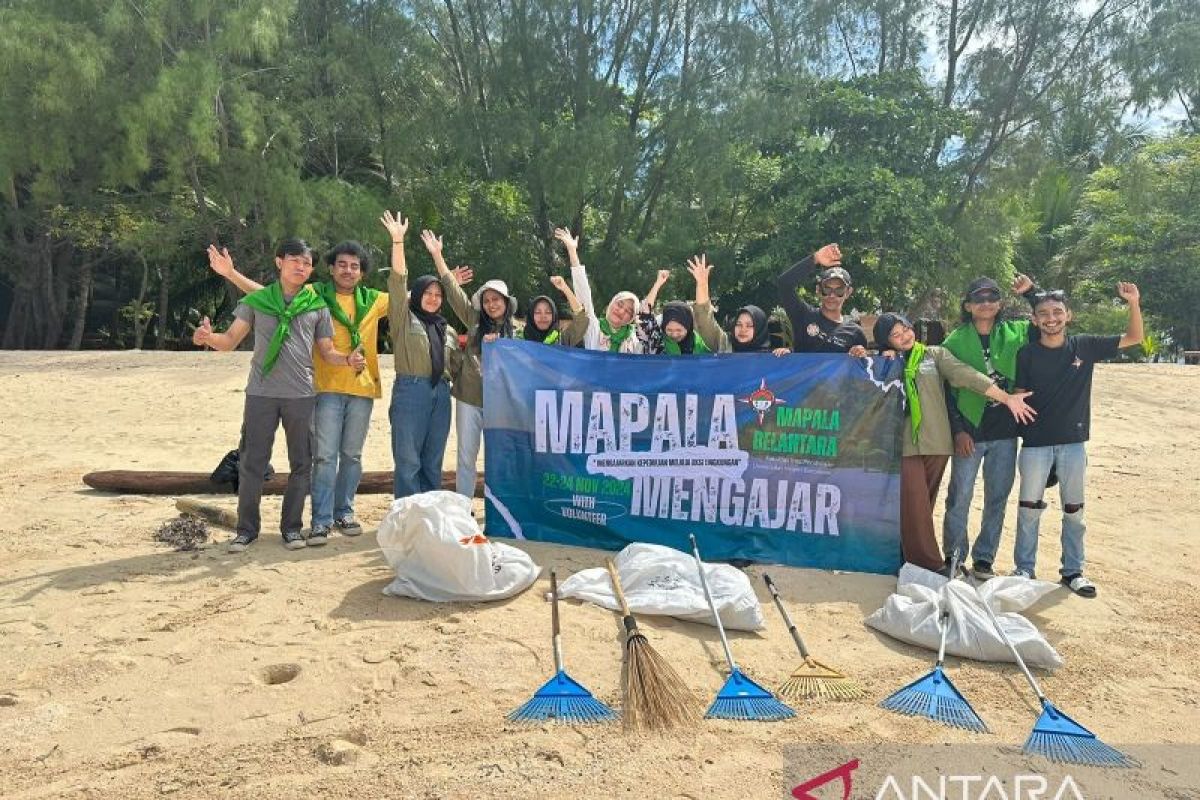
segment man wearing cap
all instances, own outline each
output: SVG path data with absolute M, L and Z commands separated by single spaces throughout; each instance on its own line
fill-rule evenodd
M 1039 329 L 1039 339 L 1021 348 L 1016 361 L 1016 385 L 1032 393 L 1030 403 L 1039 412 L 1036 421 L 1021 428 L 1022 448 L 1018 458 L 1020 480 L 1014 575 L 1032 578 L 1035 574 L 1038 537 L 1047 479 L 1053 469 L 1057 473 L 1062 514 L 1060 577 L 1063 584 L 1082 597 L 1094 597 L 1098 590 L 1084 575 L 1084 494 L 1087 457 L 1086 443 L 1090 437 L 1090 400 L 1094 363 L 1116 357 L 1120 349 L 1138 344 L 1144 339 L 1139 289 L 1134 283 L 1117 283 L 1117 294 L 1129 305 L 1129 317 L 1124 335 L 1116 336 L 1067 335 L 1067 326 L 1073 318 L 1065 295 L 1062 291 L 1039 292 L 1033 297 L 1034 323 Z
M 974 576 L 982 581 L 991 578 L 1003 528 L 1005 508 L 1015 479 L 1018 443 L 1016 421 L 1004 406 L 972 391 L 947 387 L 947 405 L 954 446 L 943 527 L 943 550 L 947 563 L 958 553 L 960 564 L 966 561 L 968 546 L 967 527 L 977 477 L 982 467 L 984 487 L 984 503 L 980 532 L 971 549 Z M 979 278 L 970 284 L 961 302 L 962 324 L 947 337 L 942 346 L 954 356 L 990 378 L 1000 388 L 1011 392 L 1015 382 L 1017 353 L 1031 338 L 1036 339 L 1037 329 L 1026 319 L 1001 319 L 1003 296 L 999 285 L 991 278 Z M 1027 276 L 1017 275 L 1011 290 L 1032 300 L 1035 285 Z
M 378 358 L 378 325 L 388 312 L 389 295 L 361 284 L 369 269 L 369 255 L 358 241 L 345 241 L 335 245 L 326 257 L 331 279 L 312 283 L 313 290 L 324 300 L 332 318 L 333 344 L 339 351 L 357 353 L 363 360 L 356 368 L 314 358 L 312 380 L 317 395 L 313 414 L 312 521 L 307 546 L 325 545 L 333 528 L 347 536 L 358 536 L 363 530 L 355 515 L 354 500 L 363 471 L 361 458 L 375 399 L 382 397 Z M 263 287 L 237 270 L 227 251 L 209 247 L 210 268 L 249 294 Z
M 517 299 L 511 295 L 505 282 L 497 279 L 489 280 L 468 298 L 460 285 L 463 276 L 450 269 L 439 247 L 430 249 L 448 303 L 467 329 L 467 346 L 452 357 L 450 368 L 453 383 L 451 393 L 455 400 L 455 428 L 457 443 L 456 491 L 468 497 L 474 496 L 477 473 L 477 461 L 482 442 L 483 422 L 483 382 L 481 366 L 483 344 L 501 338 L 512 338 L 515 333 L 513 318 L 517 310 Z
M 850 274 L 840 266 L 841 254 L 837 244 L 829 244 L 794 265 L 776 279 L 782 305 L 788 315 L 792 327 L 794 352 L 823 353 L 845 353 L 857 345 L 865 347 L 868 342 L 860 325 L 842 316 L 842 308 L 853 292 Z M 816 275 L 816 290 L 820 300 L 819 308 L 800 300 L 797 290 L 811 272 L 815 264 L 823 269 Z

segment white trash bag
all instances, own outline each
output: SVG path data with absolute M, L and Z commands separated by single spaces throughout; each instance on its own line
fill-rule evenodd
M 712 614 L 706 601 L 693 556 L 665 546 L 645 543 L 632 543 L 617 554 L 614 559 L 630 609 L 636 614 L 666 615 L 692 622 L 714 625 Z M 764 628 L 761 607 L 747 575 L 731 565 L 704 563 L 705 575 L 723 625 L 728 629 L 754 631 Z M 577 572 L 559 585 L 560 596 L 588 601 L 610 610 L 619 610 L 607 568 L 594 568 Z
M 385 558 L 397 576 L 383 591 L 387 595 L 410 597 L 436 602 L 499 600 L 518 594 L 533 584 L 541 570 L 527 553 L 507 544 L 493 541 L 484 536 L 473 516 L 471 499 L 454 492 L 437 490 L 395 500 L 378 528 L 377 540 Z
M 987 662 L 1013 662 L 1012 654 L 995 629 L 983 605 L 988 602 L 1008 637 L 1027 664 L 1053 670 L 1063 666 L 1063 660 L 1032 622 L 1017 613 L 1030 607 L 1042 597 L 1059 587 L 1054 583 L 1017 577 L 995 577 L 976 587 L 962 580 L 949 581 L 937 573 L 906 563 L 900 570 L 896 592 L 889 597 L 883 607 L 866 618 L 867 625 L 896 639 L 937 651 L 940 637 L 938 618 L 940 614 L 939 598 L 943 598 L 950 613 L 945 652 L 956 656 Z

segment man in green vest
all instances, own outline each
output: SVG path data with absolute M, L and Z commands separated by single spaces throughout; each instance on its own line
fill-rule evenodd
M 238 521 L 236 536 L 229 546 L 230 552 L 242 552 L 258 537 L 261 525 L 260 506 L 265 469 L 271 453 L 277 427 L 282 423 L 287 442 L 290 473 L 283 501 L 280 528 L 285 548 L 298 550 L 307 544 L 302 532 L 305 499 L 309 492 L 312 463 L 310 432 L 314 406 L 313 367 L 314 349 L 325 362 L 360 370 L 366 365 L 360 351 L 339 352 L 334 346 L 331 316 L 325 300 L 313 287 L 305 285 L 313 271 L 312 250 L 302 239 L 287 239 L 278 246 L 275 259 L 279 280 L 246 295 L 234 310 L 234 321 L 224 333 L 215 333 L 207 316 L 193 334 L 193 343 L 226 351 L 235 349 L 253 329 L 255 337 L 250 374 L 247 382 L 239 460 Z
M 984 581 L 994 576 L 993 564 L 999 547 L 1007 502 L 1015 481 L 1018 445 L 1018 424 L 1006 407 L 977 393 L 958 389 L 948 389 L 948 413 L 955 445 L 943 524 L 943 550 L 948 564 L 955 553 L 963 564 L 967 557 L 969 512 L 977 478 L 982 468 L 984 499 L 980 531 L 971 550 L 974 577 Z M 962 324 L 947 337 L 942 346 L 960 360 L 991 378 L 994 384 L 1007 391 L 1014 390 L 1017 352 L 1038 333 L 1028 319 L 1003 319 L 1003 294 L 998 284 L 990 278 L 980 278 L 969 284 L 961 302 Z M 1026 275 L 1017 275 L 1011 290 L 1031 301 L 1036 287 Z

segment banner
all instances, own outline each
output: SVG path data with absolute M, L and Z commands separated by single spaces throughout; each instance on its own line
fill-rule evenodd
M 734 559 L 863 572 L 894 573 L 900 565 L 899 524 L 902 388 L 900 363 L 882 359 L 855 359 L 845 355 L 726 354 L 699 356 L 642 356 L 589 351 L 507 339 L 484 345 L 486 530 L 491 534 L 614 550 L 638 540 L 689 550 L 687 534 L 695 533 L 706 560 Z

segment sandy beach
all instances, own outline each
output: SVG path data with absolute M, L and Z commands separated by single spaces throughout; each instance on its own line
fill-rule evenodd
M 861 623 L 894 589 L 894 578 L 782 568 L 770 570 L 815 654 L 852 672 L 870 693 L 863 702 L 807 704 L 793 722 L 767 724 L 707 721 L 670 735 L 629 736 L 618 727 L 512 726 L 504 718 L 552 673 L 545 574 L 529 592 L 501 603 L 436 605 L 382 595 L 391 575 L 375 543 L 374 530 L 391 497 L 360 496 L 357 509 L 367 534 L 292 553 L 278 544 L 278 497 L 264 500 L 264 536 L 244 555 L 225 553 L 230 532 L 210 525 L 215 540 L 199 552 L 176 552 L 152 539 L 157 527 L 176 516 L 171 497 L 101 494 L 82 485 L 83 473 L 104 469 L 210 470 L 237 441 L 249 354 L 141 352 L 0 353 L 0 471 L 0 797 L 86 797 L 745 798 L 787 797 L 794 776 L 838 765 L 805 764 L 794 748 L 845 746 L 866 756 L 884 745 L 974 743 L 1013 755 L 1030 730 L 1037 705 L 1015 667 L 948 659 L 955 682 L 986 717 L 994 733 L 984 737 L 890 714 L 874 703 L 930 668 L 932 653 L 884 638 Z M 1146 766 L 1120 778 L 1130 797 L 1200 797 L 1199 760 L 1160 745 L 1200 745 L 1200 572 L 1196 571 L 1200 419 L 1186 398 L 1200 394 L 1200 368 L 1171 365 L 1100 365 L 1096 372 L 1087 505 L 1089 574 L 1101 591 L 1093 601 L 1056 590 L 1029 614 L 1067 662 L 1056 674 L 1039 673 L 1048 694 L 1107 741 L 1143 754 Z M 563 607 L 564 645 L 570 673 L 608 702 L 618 699 L 621 629 L 617 615 L 573 601 Z M 642 628 L 707 703 L 723 681 L 724 662 L 715 628 L 647 617 Z M 749 673 L 774 687 L 797 665 L 796 649 L 770 607 L 764 633 L 734 635 L 733 647 Z M 364 455 L 366 470 L 390 470 L 387 406 L 392 374 L 388 363 Z M 522 542 L 538 563 L 565 575 L 604 563 L 599 551 Z M 1051 577 L 1058 562 L 1058 497 L 1051 492 L 1038 562 Z M 1010 571 L 1016 497 L 1012 497 L 997 570 Z M 281 435 L 272 463 L 287 468 Z M 207 498 L 232 510 L 234 496 Z M 453 436 L 444 463 L 453 467 Z

